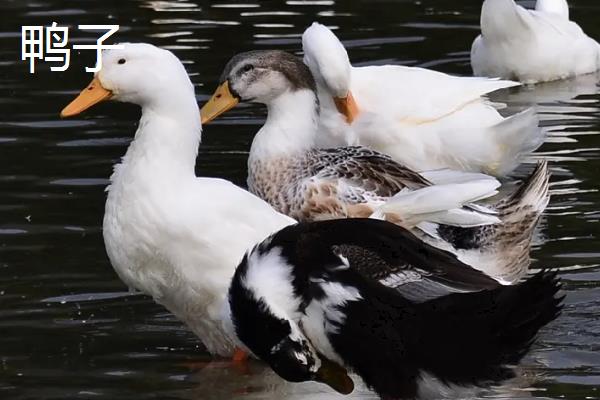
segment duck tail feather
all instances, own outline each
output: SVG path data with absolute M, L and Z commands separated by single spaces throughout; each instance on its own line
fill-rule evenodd
M 421 329 L 423 349 L 423 370 L 432 374 L 446 383 L 483 385 L 505 379 L 513 375 L 509 366 L 518 363 L 531 347 L 540 329 L 555 319 L 561 313 L 563 297 L 557 294 L 562 287 L 556 272 L 544 270 L 520 284 L 513 286 L 504 286 L 493 290 L 467 294 L 455 294 L 420 304 L 420 312 L 424 312 L 423 325 Z
M 546 137 L 546 131 L 538 127 L 539 121 L 535 108 L 532 107 L 505 119 L 497 125 L 493 126 L 490 133 L 495 137 L 497 145 L 501 150 L 498 159 L 493 167 L 493 171 L 487 171 L 497 176 L 504 176 L 510 173 L 528 156 L 542 145 Z
M 532 214 L 539 216 L 544 211 L 550 200 L 549 189 L 550 172 L 547 160 L 542 160 L 536 166 L 527 179 L 507 197 L 501 200 L 495 207 L 504 223 L 510 223 L 520 221 L 525 217 Z
M 512 284 L 518 281 L 526 274 L 530 264 L 530 251 L 535 229 L 549 201 L 549 181 L 550 175 L 547 161 L 541 161 L 528 178 L 508 196 L 503 199 L 494 206 L 501 223 L 491 226 L 484 226 L 472 228 L 467 228 L 448 226 L 440 226 L 437 231 L 438 235 L 451 243 L 459 251 L 464 250 L 464 256 L 462 260 L 468 264 L 477 265 L 486 273 L 504 284 Z M 469 250 L 480 249 L 475 260 L 469 260 Z

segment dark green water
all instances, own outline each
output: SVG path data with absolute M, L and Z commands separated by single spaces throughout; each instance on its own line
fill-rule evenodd
M 468 49 L 478 32 L 479 1 L 456 0 L 386 1 L 269 1 L 236 3 L 187 1 L 0 0 L 0 399 L 283 399 L 342 398 L 315 384 L 285 385 L 257 362 L 244 371 L 220 367 L 192 368 L 188 363 L 209 360 L 198 340 L 168 313 L 145 296 L 128 294 L 106 259 L 101 233 L 105 186 L 113 164 L 122 156 L 135 130 L 139 112 L 135 106 L 111 103 L 101 105 L 77 119 L 61 121 L 57 114 L 92 78 L 83 68 L 92 65 L 96 55 L 91 51 L 74 52 L 68 72 L 53 72 L 40 63 L 34 75 L 29 75 L 27 63 L 20 60 L 21 25 L 121 24 L 116 41 L 149 42 L 172 50 L 183 60 L 197 88 L 198 100 L 203 102 L 213 90 L 223 65 L 236 51 L 275 48 L 300 51 L 300 32 L 314 20 L 337 27 L 354 63 L 398 63 L 469 75 Z M 521 369 L 522 378 L 505 388 L 483 393 L 484 397 L 600 399 L 600 266 L 598 173 L 600 169 L 600 93 L 597 75 L 568 82 L 518 89 L 496 95 L 514 110 L 536 102 L 544 125 L 552 131 L 539 156 L 552 160 L 554 196 L 543 223 L 533 267 L 561 267 L 568 294 L 564 314 L 541 333 L 540 339 Z M 244 185 L 248 144 L 262 122 L 264 109 L 253 106 L 238 108 L 205 130 L 197 167 L 198 175 L 223 177 Z M 595 0 L 572 1 L 572 16 L 592 37 L 600 38 L 600 4 Z M 95 37 L 73 29 L 73 38 Z M 370 398 L 369 394 L 359 389 L 354 398 Z M 523 176 L 532 166 L 524 165 L 516 174 Z

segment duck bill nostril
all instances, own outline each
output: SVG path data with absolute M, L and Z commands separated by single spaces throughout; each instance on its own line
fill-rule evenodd
M 222 114 L 234 107 L 239 103 L 239 99 L 232 94 L 229 88 L 229 82 L 225 80 L 216 90 L 211 98 L 204 105 L 201 110 L 201 118 L 202 124 L 208 123 Z
M 96 76 L 86 88 L 82 90 L 80 94 L 60 112 L 60 116 L 64 118 L 76 115 L 82 112 L 100 102 L 110 99 L 113 94 L 110 90 L 105 89 L 98 78 Z

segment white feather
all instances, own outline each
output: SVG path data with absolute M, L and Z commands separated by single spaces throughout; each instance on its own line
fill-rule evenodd
M 537 0 L 535 7 L 535 10 L 540 12 L 551 13 L 558 15 L 567 20 L 569 19 L 569 6 L 566 0 Z
M 495 177 L 481 173 L 460 171 L 449 169 L 439 169 L 435 170 L 423 171 L 419 173 L 426 179 L 435 185 L 441 184 L 460 183 L 470 182 L 476 180 L 485 180 L 487 179 L 497 181 Z
M 349 302 L 361 300 L 362 297 L 356 287 L 346 286 L 338 282 L 323 282 L 318 284 L 325 294 L 323 298 L 311 301 L 304 311 L 305 315 L 301 320 L 302 328 L 306 336 L 317 350 L 328 358 L 337 362 L 343 365 L 343 361 L 335 351 L 329 340 L 328 335 L 337 333 L 340 326 L 344 323 L 346 316 L 339 308 Z
M 374 212 L 373 218 L 384 218 L 388 214 L 397 214 L 402 220 L 411 225 L 416 225 L 424 221 L 460 226 L 475 226 L 499 223 L 500 221 L 496 216 L 480 212 L 460 209 L 466 204 L 495 195 L 500 184 L 497 180 L 484 179 L 471 182 L 429 186 L 415 191 L 402 190 Z
M 380 280 L 380 283 L 385 286 L 392 287 L 397 287 L 408 283 L 415 282 L 419 281 L 423 279 L 422 275 L 415 271 L 409 270 L 389 275 L 384 279 Z
M 281 249 L 276 247 L 264 255 L 256 251 L 250 253 L 248 257 L 248 265 L 246 277 L 242 280 L 242 284 L 254 294 L 257 299 L 265 302 L 273 314 L 279 318 L 295 320 L 299 319 L 299 312 L 301 303 L 301 299 L 294 295 L 292 268 L 281 256 Z

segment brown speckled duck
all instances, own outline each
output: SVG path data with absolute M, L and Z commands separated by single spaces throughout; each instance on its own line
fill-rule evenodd
M 445 170 L 418 173 L 394 161 L 388 156 L 366 148 L 353 146 L 328 149 L 315 149 L 315 139 L 318 134 L 319 105 L 315 82 L 309 70 L 298 57 L 282 51 L 254 51 L 235 55 L 227 65 L 221 77 L 219 89 L 201 110 L 203 123 L 209 122 L 241 101 L 262 103 L 268 107 L 267 120 L 254 139 L 250 151 L 248 185 L 251 191 L 268 202 L 277 210 L 301 221 L 362 217 L 374 217 L 389 220 L 411 230 L 432 245 L 453 252 L 462 261 L 485 272 L 502 283 L 514 283 L 524 275 L 529 265 L 529 252 L 533 230 L 548 201 L 548 169 L 546 163 L 539 164 L 529 178 L 517 190 L 490 208 L 472 203 L 495 194 L 500 182 L 486 175 Z

